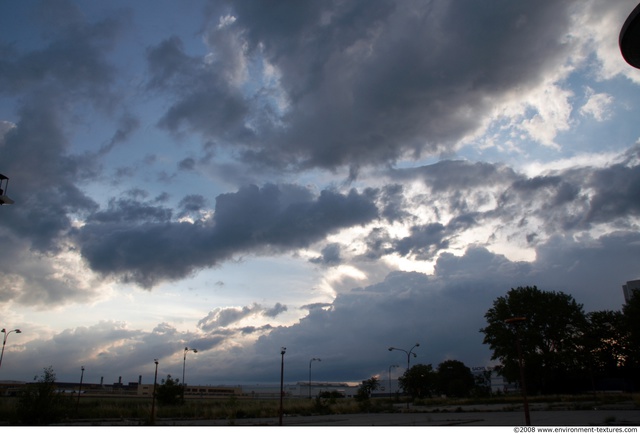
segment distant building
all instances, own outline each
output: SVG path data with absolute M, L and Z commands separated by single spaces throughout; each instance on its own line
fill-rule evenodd
M 622 286 L 625 300 L 625 303 L 628 303 L 631 298 L 636 291 L 640 291 L 640 280 L 631 280 L 633 281 L 628 281 Z
M 184 396 L 189 399 L 198 398 L 221 398 L 238 397 L 242 396 L 242 390 L 240 387 L 222 386 L 195 386 L 187 385 L 185 388 Z M 151 397 L 153 393 L 154 384 L 140 384 L 137 388 L 137 395 L 140 397 Z
M 25 386 L 26 382 L 20 381 L 6 380 L 2 380 L 0 383 L 0 396 L 17 396 L 20 391 Z
M 346 383 L 322 382 L 299 382 L 294 386 L 289 386 L 288 389 L 292 396 L 306 397 L 309 396 L 316 397 L 325 392 L 335 392 L 343 397 L 351 398 L 355 396 L 357 392 L 358 386 L 350 385 Z
M 310 395 L 314 398 L 324 392 L 336 392 L 344 397 L 349 398 L 353 397 L 357 392 L 358 386 L 345 383 L 323 382 L 311 382 L 311 389 L 308 382 L 298 382 L 295 384 L 284 384 L 283 389 L 285 398 L 294 397 L 306 398 Z M 280 394 L 280 385 L 276 384 L 269 385 L 267 384 L 259 384 L 255 385 L 242 385 L 242 393 L 245 397 L 264 399 L 275 398 L 279 398 Z

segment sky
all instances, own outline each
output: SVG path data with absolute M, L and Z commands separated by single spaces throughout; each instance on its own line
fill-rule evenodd
M 623 61 L 618 44 L 619 31 L 637 1 L 555 0 L 523 2 L 340 0 L 331 1 L 77 0 L 1 0 L 0 5 L 0 173 L 10 178 L 6 194 L 16 202 L 0 208 L 0 327 L 23 331 L 9 334 L 0 371 L 0 380 L 31 380 L 50 365 L 61 381 L 79 381 L 83 365 L 85 383 L 152 382 L 157 358 L 159 379 L 170 375 L 195 385 L 279 383 L 282 346 L 286 347 L 284 380 L 349 382 L 404 373 L 406 354 L 388 347 L 415 351 L 411 362 L 434 365 L 453 358 L 472 368 L 495 365 L 479 331 L 495 299 L 520 285 L 568 293 L 588 311 L 619 310 L 624 302 L 621 285 L 640 276 L 640 72 Z

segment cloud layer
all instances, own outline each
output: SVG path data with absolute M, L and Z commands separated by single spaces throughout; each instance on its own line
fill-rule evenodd
M 107 377 L 147 375 L 151 359 L 160 358 L 166 374 L 180 367 L 183 347 L 197 347 L 190 377 L 202 383 L 272 381 L 280 346 L 286 346 L 290 381 L 304 379 L 309 358 L 321 357 L 318 380 L 360 380 L 401 361 L 386 349 L 421 343 L 418 361 L 435 364 L 454 357 L 470 365 L 486 365 L 490 357 L 477 332 L 493 299 L 522 284 L 569 292 L 588 310 L 619 308 L 623 282 L 636 278 L 640 220 L 640 130 L 637 125 L 640 74 L 624 63 L 617 47 L 618 31 L 631 8 L 623 1 L 454 2 L 363 0 L 315 2 L 286 1 L 236 2 L 118 2 L 105 6 L 64 0 L 52 2 L 4 2 L 0 9 L 8 24 L 0 30 L 0 172 L 10 177 L 9 194 L 17 203 L 0 211 L 0 298 L 6 325 L 26 328 L 8 351 L 15 377 L 32 378 L 45 358 L 66 379 L 76 361 Z

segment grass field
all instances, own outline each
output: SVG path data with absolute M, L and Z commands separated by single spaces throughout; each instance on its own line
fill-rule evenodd
M 224 399 L 188 399 L 183 405 L 165 406 L 156 404 L 153 408 L 155 419 L 182 419 L 205 420 L 209 419 L 226 420 L 231 426 L 237 418 L 277 418 L 279 414 L 279 399 L 251 399 L 231 397 Z M 82 396 L 78 403 L 77 397 L 69 396 L 65 406 L 62 423 L 80 420 L 93 420 L 97 422 L 112 419 L 122 419 L 133 420 L 140 425 L 146 425 L 152 422 L 152 399 L 134 398 L 113 398 Z M 287 399 L 283 403 L 285 414 L 301 416 L 335 414 L 348 414 L 364 412 L 394 412 L 408 410 L 401 404 L 403 400 L 383 398 L 375 398 L 363 403 L 350 399 Z M 595 404 L 600 405 L 634 401 L 636 408 L 640 406 L 640 396 L 627 394 L 586 394 L 570 396 L 534 396 L 529 398 L 530 404 L 545 403 L 548 408 L 556 407 L 577 410 L 591 408 Z M 509 405 L 518 406 L 522 401 L 519 396 L 497 396 L 483 399 L 456 399 L 434 398 L 414 401 L 411 410 L 430 410 L 439 411 L 443 407 L 456 407 L 460 410 L 465 410 L 465 406 L 482 404 Z M 17 398 L 4 397 L 0 399 L 0 421 L 5 425 L 14 425 L 19 423 L 16 413 Z

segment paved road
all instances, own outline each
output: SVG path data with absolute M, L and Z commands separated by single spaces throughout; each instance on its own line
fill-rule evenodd
M 472 412 L 440 413 L 404 413 L 382 414 L 359 414 L 285 417 L 282 425 L 289 426 L 521 426 L 525 425 L 523 412 Z M 601 426 L 605 425 L 620 426 L 640 426 L 640 410 L 580 410 L 546 411 L 534 411 L 530 414 L 532 425 L 537 426 Z M 157 425 L 221 425 L 252 426 L 273 426 L 279 424 L 279 420 L 275 418 L 264 418 L 260 419 L 214 420 L 190 421 L 166 420 L 157 420 Z
M 285 416 L 282 421 L 284 426 L 515 426 L 524 426 L 525 420 L 521 405 L 505 404 L 494 404 L 490 405 L 467 405 L 462 408 L 455 406 L 441 406 L 437 408 L 413 407 L 414 412 L 330 415 L 318 416 Z M 571 406 L 553 406 L 537 403 L 531 405 L 530 418 L 533 426 L 627 426 L 640 427 L 640 410 L 636 408 L 633 402 L 628 402 L 595 407 L 584 404 L 585 410 L 568 410 Z M 218 420 L 194 420 L 156 419 L 156 425 L 173 426 L 279 426 L 279 418 L 252 418 L 254 419 Z M 119 420 L 90 420 L 71 424 L 76 426 L 83 425 L 112 425 L 126 426 L 141 425 L 142 419 L 121 419 Z M 405 409 L 403 404 L 396 407 L 400 411 Z

